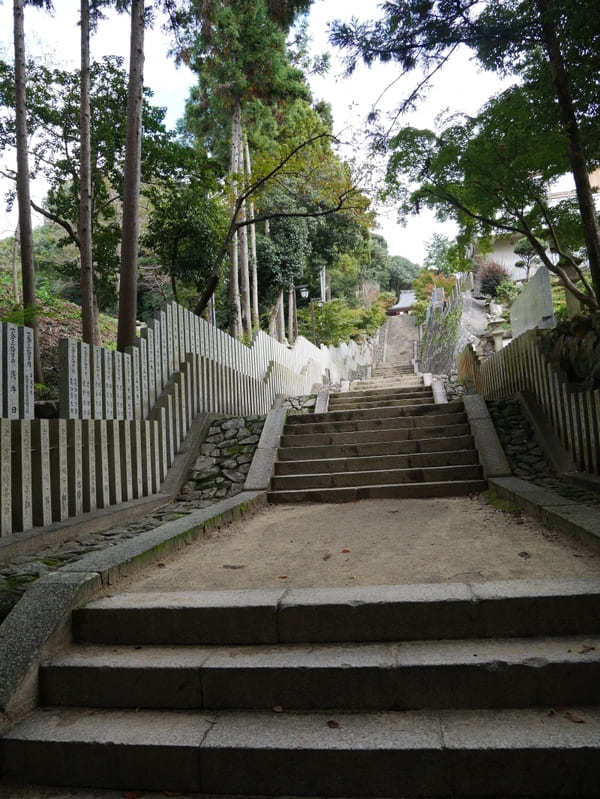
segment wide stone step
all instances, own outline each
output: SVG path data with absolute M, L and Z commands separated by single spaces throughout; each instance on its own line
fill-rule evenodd
M 444 452 L 458 450 L 474 449 L 474 441 L 471 435 L 439 437 L 393 441 L 380 441 L 373 443 L 344 444 L 336 445 L 291 447 L 280 447 L 278 451 L 278 459 L 282 461 L 368 457 L 421 453 Z
M 294 414 L 287 417 L 286 422 L 286 427 L 308 425 L 341 421 L 353 421 L 371 419 L 377 419 L 402 416 L 406 417 L 425 416 L 429 414 L 439 414 L 443 415 L 460 413 L 464 415 L 464 404 L 460 402 L 441 404 L 430 403 L 416 403 L 405 405 L 364 409 L 333 410 L 326 413 L 310 414 Z
M 363 391 L 332 393 L 329 396 L 330 403 L 340 400 L 346 401 L 353 400 L 371 399 L 395 397 L 402 398 L 411 398 L 432 397 L 433 393 L 431 388 L 404 388 L 402 389 L 388 390 L 386 389 Z
M 278 705 L 287 710 L 317 710 L 322 709 L 369 710 L 559 706 L 590 703 L 597 699 L 600 682 L 600 636 L 554 638 L 434 641 L 349 645 L 289 645 L 246 647 L 77 647 L 42 667 L 40 675 L 41 702 L 46 705 L 121 708 L 222 710 L 227 709 L 269 710 Z
M 364 409 L 395 406 L 407 406 L 423 404 L 431 404 L 433 399 L 429 396 L 416 398 L 400 399 L 394 397 L 385 399 L 354 400 L 350 395 L 347 401 L 338 400 L 330 406 L 332 410 L 360 409 Z
M 307 423 L 301 424 L 292 423 L 285 426 L 283 435 L 308 435 L 386 429 L 405 428 L 413 428 L 427 426 L 441 426 L 445 424 L 465 423 L 467 419 L 466 413 L 443 414 L 444 406 L 434 406 L 440 411 L 439 415 L 407 416 L 403 415 L 378 418 L 342 420 L 327 420 L 311 424 Z
M 323 503 L 352 502 L 364 499 L 393 498 L 420 498 L 466 496 L 480 493 L 487 490 L 487 482 L 481 479 L 463 480 L 450 480 L 452 481 L 377 484 L 348 487 L 326 488 L 308 488 L 292 490 L 269 490 L 267 494 L 268 502 L 275 504 L 306 503 Z
M 274 470 L 277 475 L 345 472 L 360 471 L 416 468 L 478 464 L 478 458 L 477 453 L 474 449 L 466 450 L 399 455 L 382 455 L 367 457 L 354 457 L 306 460 L 276 461 Z
M 413 378 L 395 379 L 383 379 L 363 381 L 358 381 L 350 385 L 350 389 L 348 393 L 351 395 L 355 392 L 361 392 L 365 390 L 373 390 L 377 391 L 382 390 L 395 390 L 404 388 L 413 390 L 423 386 L 422 379 Z
M 467 423 L 445 424 L 439 426 L 422 424 L 411 428 L 400 428 L 382 429 L 341 433 L 303 435 L 299 434 L 285 434 L 281 440 L 281 447 L 286 447 L 320 445 L 332 445 L 354 443 L 366 443 L 396 441 L 411 439 L 470 435 L 470 429 Z
M 480 465 L 458 465 L 452 466 L 395 469 L 366 471 L 344 471 L 337 473 L 307 474 L 274 476 L 271 481 L 271 491 L 290 491 L 319 488 L 357 487 L 406 484 L 435 483 L 458 481 L 473 481 L 482 480 L 482 471 Z
M 341 713 L 201 712 L 92 710 L 88 708 L 39 711 L 11 730 L 2 743 L 2 762 L 6 780 L 95 788 L 193 792 L 205 794 L 299 796 L 554 796 L 596 796 L 600 778 L 600 710 L 593 706 L 548 712 L 548 708 L 509 710 L 451 710 L 345 714 Z
M 591 578 L 566 580 L 532 580 L 471 583 L 441 583 L 335 588 L 315 588 L 182 592 L 122 593 L 94 600 L 73 612 L 73 637 L 79 643 L 143 645 L 263 644 L 368 642 L 582 635 L 598 635 L 600 631 L 600 582 Z

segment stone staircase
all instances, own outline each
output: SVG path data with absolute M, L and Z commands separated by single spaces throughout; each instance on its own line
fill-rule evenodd
M 41 666 L 40 709 L 10 731 L 0 744 L 4 782 L 76 787 L 236 795 L 414 797 L 598 796 L 600 781 L 600 588 L 596 580 L 555 582 L 458 583 L 353 588 L 117 595 L 95 600 L 73 614 L 74 646 Z
M 431 497 L 465 495 L 482 491 L 486 489 L 464 408 L 461 402 L 435 405 L 432 390 L 423 386 L 421 380 L 398 366 L 377 367 L 373 380 L 354 386 L 352 391 L 330 395 L 329 412 L 322 414 L 288 416 L 282 437 L 268 498 L 271 503 L 307 502 L 335 502 L 382 497 Z

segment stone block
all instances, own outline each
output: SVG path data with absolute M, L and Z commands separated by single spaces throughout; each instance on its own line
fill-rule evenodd
M 67 421 L 67 461 L 68 483 L 68 497 L 69 515 L 73 517 L 81 515 L 83 508 L 83 466 L 82 435 L 81 420 L 77 419 L 72 419 Z
M 84 512 L 90 512 L 96 509 L 97 505 L 96 476 L 95 430 L 96 424 L 95 420 L 82 420 L 82 472 L 83 494 L 83 508 Z
M 106 424 L 107 436 L 108 468 L 110 505 L 120 504 L 122 500 L 122 485 L 119 423 L 113 420 L 109 420 Z
M 91 395 L 92 405 L 91 412 L 92 418 L 97 419 L 103 418 L 103 391 L 102 368 L 102 348 L 95 346 L 90 348 L 91 390 Z
M 11 422 L 7 419 L 0 419 L 0 537 L 8 536 L 13 533 L 12 510 L 12 439 Z
M 511 307 L 510 314 L 512 334 L 514 339 L 529 330 L 554 327 L 556 323 L 554 316 L 549 272 L 545 266 L 541 266 L 525 286 Z
M 13 452 L 12 475 L 12 500 L 13 532 L 26 531 L 32 528 L 33 524 L 32 505 L 31 440 L 31 420 L 13 420 L 11 424 L 12 430 L 12 448 Z
M 121 496 L 123 502 L 131 501 L 134 497 L 133 483 L 135 482 L 135 475 L 133 474 L 134 464 L 134 459 L 132 435 L 132 427 L 138 421 L 127 420 L 119 424 L 119 440 L 120 462 L 121 484 Z
M 113 353 L 114 363 L 113 367 L 114 379 L 114 415 L 115 419 L 120 420 L 124 418 L 125 414 L 125 403 L 123 385 L 124 370 L 123 367 L 123 353 L 116 351 Z
M 108 447 L 108 437 L 107 424 L 106 420 L 97 420 L 95 427 L 95 440 L 96 488 L 96 503 L 98 508 L 107 508 L 110 504 L 109 466 Z
M 103 394 L 103 414 L 102 418 L 109 420 L 113 419 L 114 415 L 114 397 L 113 364 L 113 351 L 102 348 L 102 372 Z
M 28 327 L 18 327 L 18 334 L 19 364 L 19 418 L 24 419 L 34 419 L 34 343 L 33 330 Z

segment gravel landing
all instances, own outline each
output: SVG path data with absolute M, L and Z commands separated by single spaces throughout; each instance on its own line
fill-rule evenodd
M 559 495 L 593 508 L 600 508 L 600 492 L 593 491 L 576 484 L 557 477 L 554 472 L 541 447 L 537 444 L 532 427 L 523 412 L 518 400 L 495 400 L 487 402 L 488 408 L 514 475 L 552 491 Z

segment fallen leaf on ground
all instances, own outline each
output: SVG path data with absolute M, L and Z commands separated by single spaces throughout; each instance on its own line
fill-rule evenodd
M 221 567 L 225 569 L 236 570 L 242 569 L 246 567 L 245 565 L 227 564 L 225 564 Z
M 288 576 L 286 575 L 282 576 L 278 576 L 280 577 L 277 579 L 285 580 L 283 579 L 288 579 Z
M 166 564 L 161 562 L 157 564 L 157 568 L 166 568 Z
M 327 726 L 330 728 L 335 729 L 340 728 L 340 724 L 336 721 L 334 720 L 330 720 L 328 721 L 327 722 Z
M 276 713 L 282 713 L 283 711 L 283 707 L 278 705 L 273 707 L 273 711 Z
M 522 559 L 527 559 L 531 558 L 531 554 L 526 551 L 523 551 L 518 553 L 519 557 L 524 558 Z
M 574 723 L 580 724 L 584 724 L 585 720 L 571 711 L 567 711 L 566 713 L 565 711 L 564 717 L 568 720 Z
M 351 551 L 350 549 L 346 549 L 346 548 L 341 550 L 342 553 L 350 553 Z
M 579 654 L 584 654 L 595 650 L 596 648 L 595 646 L 589 645 L 584 645 L 582 649 L 580 650 Z
M 331 558 L 331 553 L 326 553 L 321 560 L 326 561 Z

